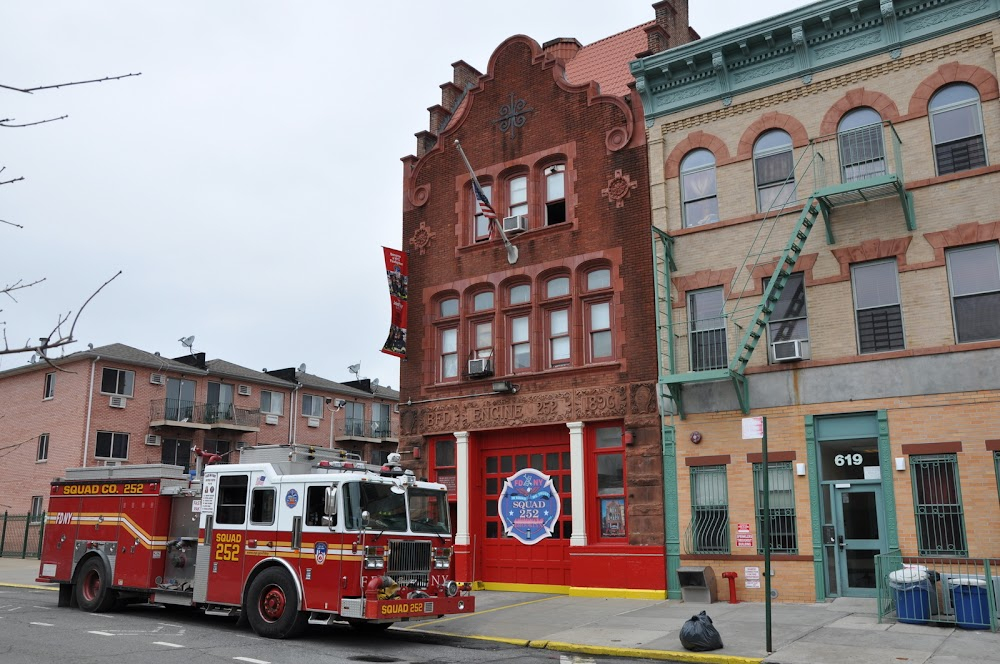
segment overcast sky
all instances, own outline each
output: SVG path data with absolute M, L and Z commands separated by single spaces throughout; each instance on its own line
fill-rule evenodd
M 194 334 L 194 350 L 258 370 L 307 365 L 307 371 L 339 382 L 352 379 L 347 366 L 360 362 L 362 375 L 398 389 L 400 359 L 380 353 L 391 315 L 381 246 L 401 248 L 402 157 L 416 152 L 415 133 L 428 128 L 427 108 L 440 102 L 440 85 L 452 79 L 451 63 L 463 59 L 484 73 L 491 53 L 505 38 L 522 32 L 541 43 L 557 37 L 575 37 L 584 45 L 654 18 L 650 1 L 510 0 L 500 3 L 421 0 L 260 2 L 255 0 L 83 1 L 4 0 L 0 9 L 0 84 L 23 88 L 140 72 L 137 78 L 24 94 L 0 89 L 0 117 L 27 123 L 68 114 L 64 121 L 0 131 L 0 181 L 24 176 L 24 181 L 0 186 L 0 218 L 25 228 L 0 224 L 0 282 L 46 280 L 0 304 L 9 345 L 17 347 L 50 331 L 60 313 L 76 312 L 89 295 L 119 270 L 124 272 L 84 310 L 68 352 L 118 342 L 174 358 L 186 352 L 177 339 Z M 691 24 L 706 37 L 805 4 L 799 1 L 691 0 Z M 24 364 L 27 355 L 0 357 L 0 370 Z

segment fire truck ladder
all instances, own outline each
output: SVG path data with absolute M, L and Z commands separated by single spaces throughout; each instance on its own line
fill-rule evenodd
M 733 281 L 743 273 L 747 281 L 741 287 L 731 282 L 730 293 L 735 294 L 734 300 L 718 318 L 725 322 L 720 334 L 727 335 L 729 323 L 742 330 L 735 354 L 721 367 L 677 373 L 674 348 L 675 330 L 669 273 L 676 270 L 673 238 L 654 227 L 654 270 L 656 294 L 657 342 L 661 363 L 659 384 L 679 415 L 684 418 L 683 387 L 687 383 L 729 381 L 733 384 L 739 405 L 744 415 L 750 411 L 749 388 L 745 373 L 754 351 L 766 333 L 767 325 L 818 218 L 822 215 L 828 244 L 835 243 L 830 221 L 833 208 L 892 197 L 899 198 L 906 229 L 916 229 L 912 197 L 905 189 L 900 139 L 891 123 L 884 122 L 831 136 L 813 139 L 800 155 L 782 187 L 805 184 L 811 180 L 812 193 L 808 196 L 753 312 L 745 322 L 739 305 L 744 294 L 756 291 L 750 282 L 758 265 L 775 254 L 765 247 L 779 219 L 794 201 L 775 202 L 765 214 L 740 269 L 735 271 Z M 825 181 L 828 160 L 839 170 L 842 182 L 828 186 Z M 787 318 L 801 312 L 802 303 L 789 307 Z M 884 147 L 888 143 L 893 149 L 893 160 L 887 159 Z M 719 345 L 726 344 L 722 335 Z

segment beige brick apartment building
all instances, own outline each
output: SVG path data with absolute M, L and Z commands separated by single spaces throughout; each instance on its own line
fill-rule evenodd
M 220 455 L 225 463 L 240 446 L 294 443 L 319 447 L 338 447 L 358 454 L 367 462 L 382 463 L 398 443 L 398 392 L 363 380 L 339 383 L 306 373 L 306 367 L 260 372 L 221 360 L 206 360 L 203 353 L 171 359 L 122 344 L 112 344 L 74 353 L 48 363 L 37 362 L 0 372 L 0 457 L 8 472 L 0 487 L 0 510 L 39 518 L 46 510 L 50 481 L 69 467 L 128 464 L 166 463 L 195 468 L 194 448 Z
M 647 119 L 656 269 L 660 382 L 665 408 L 663 443 L 667 471 L 666 542 L 668 565 L 711 565 L 716 572 L 737 571 L 739 598 L 761 601 L 764 588 L 747 572 L 761 565 L 763 519 L 769 518 L 774 589 L 780 602 L 875 594 L 875 555 L 893 553 L 946 559 L 995 558 L 1000 552 L 998 477 L 1000 456 L 1000 221 L 995 192 L 1000 183 L 1000 113 L 996 53 L 1000 35 L 996 3 L 983 1 L 837 0 L 822 2 L 632 62 Z M 741 419 L 747 415 L 767 417 L 771 513 L 762 513 L 761 441 L 741 439 Z M 670 597 L 680 596 L 676 574 L 669 575 Z

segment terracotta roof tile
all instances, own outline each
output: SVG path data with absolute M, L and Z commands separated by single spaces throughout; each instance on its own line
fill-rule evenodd
M 583 47 L 566 66 L 566 76 L 571 83 L 578 84 L 586 83 L 592 80 L 599 84 L 602 94 L 623 96 L 629 92 L 628 85 L 634 81 L 629 69 L 629 63 L 635 59 L 636 54 L 645 51 L 648 47 L 645 29 L 656 22 L 650 21 Z

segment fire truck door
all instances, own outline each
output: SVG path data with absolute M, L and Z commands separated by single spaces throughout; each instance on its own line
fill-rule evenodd
M 249 487 L 249 474 L 245 472 L 237 474 L 227 474 L 219 473 L 215 482 L 209 479 L 212 475 L 205 473 L 205 491 L 215 483 L 215 503 L 211 531 L 205 535 L 208 548 L 206 598 L 208 602 L 236 605 L 240 605 L 243 582 L 243 570 L 246 554 Z
M 302 531 L 302 544 L 298 561 L 300 577 L 303 582 L 306 607 L 311 610 L 322 611 L 336 611 L 339 606 L 341 589 L 340 582 L 342 554 L 341 549 L 342 536 L 335 532 L 337 514 L 326 515 L 327 491 L 331 487 L 329 481 L 325 484 L 307 485 L 305 489 L 305 507 Z M 334 494 L 331 499 L 335 504 L 337 498 Z

